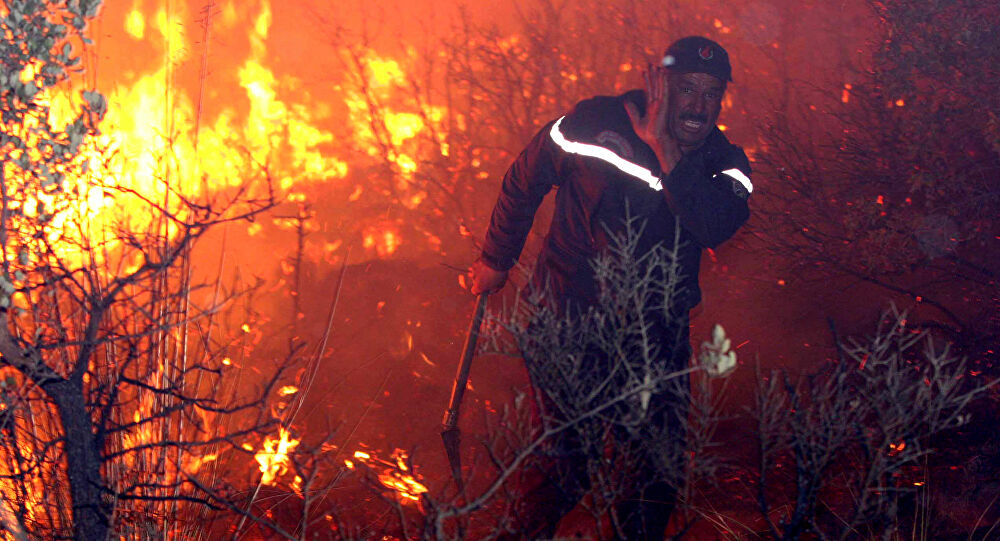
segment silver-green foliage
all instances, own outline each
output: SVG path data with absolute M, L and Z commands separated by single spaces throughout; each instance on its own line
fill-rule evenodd
M 0 240 L 4 248 L 4 299 L 9 299 L 8 282 L 16 278 L 10 267 L 25 268 L 33 259 L 27 254 L 38 251 L 54 216 L 71 201 L 65 174 L 74 167 L 85 167 L 85 161 L 75 161 L 87 136 L 94 132 L 107 107 L 104 97 L 96 91 L 83 91 L 81 105 L 73 118 L 55 119 L 52 114 L 52 100 L 60 85 L 65 85 L 72 71 L 79 69 L 81 48 L 88 40 L 82 34 L 88 19 L 95 17 L 101 0 L 74 0 L 58 2 L 35 0 L 12 0 L 6 2 L 0 18 L 0 155 L 0 174 L 2 205 Z
M 797 539 L 811 531 L 829 539 L 847 539 L 860 534 L 875 537 L 892 534 L 900 520 L 899 499 L 917 489 L 905 469 L 919 467 L 923 458 L 932 453 L 931 438 L 969 422 L 968 405 L 996 383 L 970 380 L 965 357 L 956 354 L 950 345 L 937 344 L 929 333 L 907 326 L 907 314 L 892 307 L 884 313 L 876 334 L 865 340 L 851 340 L 841 347 L 842 358 L 827 370 L 793 385 L 781 372 L 758 376 L 756 404 L 752 411 L 755 420 L 759 459 L 757 467 L 758 503 L 775 539 Z M 793 482 L 789 483 L 779 464 L 789 458 L 794 465 Z M 820 510 L 832 510 L 839 519 L 832 521 L 822 518 Z M 786 509 L 775 522 L 772 518 L 778 508 Z

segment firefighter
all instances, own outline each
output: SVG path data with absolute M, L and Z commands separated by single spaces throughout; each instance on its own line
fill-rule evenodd
M 748 199 L 753 189 L 749 162 L 741 147 L 731 144 L 716 125 L 732 70 L 727 52 L 717 42 L 693 35 L 670 44 L 660 63 L 645 70 L 645 87 L 616 96 L 599 96 L 579 102 L 569 113 L 544 125 L 506 172 L 479 258 L 469 270 L 472 294 L 501 290 L 523 247 L 537 209 L 546 194 L 556 187 L 554 215 L 535 267 L 533 283 L 545 285 L 554 305 L 563 312 L 580 313 L 598 301 L 597 283 L 591 263 L 625 227 L 625 217 L 637 218 L 643 225 L 639 248 L 646 251 L 658 244 L 678 253 L 683 283 L 670 311 L 678 317 L 661 325 L 663 362 L 684 368 L 689 360 L 688 313 L 701 299 L 698 277 L 701 252 L 728 240 L 749 217 Z M 561 517 L 576 505 L 588 485 L 582 463 L 568 458 L 575 488 L 566 489 L 566 483 L 544 482 L 526 494 L 517 521 L 520 534 L 530 538 L 552 537 Z M 617 510 L 627 539 L 662 539 L 673 504 L 675 490 L 667 483 L 651 483 L 630 496 Z M 553 444 L 570 457 L 574 438 L 570 435 Z M 669 423 L 667 414 L 651 416 L 649 422 Z M 654 464 L 647 465 L 649 477 L 659 475 Z M 529 368 L 545 359 L 526 359 Z M 541 388 L 542 396 L 553 393 L 552 389 Z M 595 362 L 595 371 L 608 364 Z M 674 409 L 686 410 L 675 402 Z

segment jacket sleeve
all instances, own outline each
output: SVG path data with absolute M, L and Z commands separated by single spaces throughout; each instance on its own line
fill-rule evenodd
M 705 247 L 714 248 L 729 238 L 747 221 L 749 214 L 747 200 L 752 190 L 750 179 L 751 170 L 749 161 L 741 148 L 726 142 L 711 152 L 684 156 L 664 180 L 664 192 L 669 208 L 679 219 L 682 226 L 686 229 Z
M 505 271 L 512 268 L 520 255 L 533 222 L 535 214 L 544 197 L 558 181 L 550 134 L 554 120 L 542 128 L 524 149 L 505 174 L 497 201 L 494 207 L 482 250 L 482 261 L 495 270 Z

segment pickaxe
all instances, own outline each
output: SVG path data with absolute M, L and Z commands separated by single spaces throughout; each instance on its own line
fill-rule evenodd
M 454 479 L 460 492 L 463 488 L 459 447 L 460 441 L 460 431 L 457 426 L 461 402 L 468 382 L 472 359 L 475 353 L 477 341 L 487 302 L 487 293 L 481 293 L 477 299 L 476 309 L 467 334 L 462 355 L 455 378 L 448 408 L 445 413 L 441 435 Z

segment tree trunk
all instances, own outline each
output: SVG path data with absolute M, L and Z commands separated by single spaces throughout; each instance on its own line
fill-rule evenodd
M 101 476 L 101 459 L 96 444 L 89 412 L 86 408 L 81 381 L 63 380 L 46 385 L 46 390 L 55 402 L 65 435 L 65 449 L 72 507 L 74 539 L 78 541 L 106 541 L 109 526 L 108 519 L 110 513 L 107 505 L 102 497 L 104 482 Z

